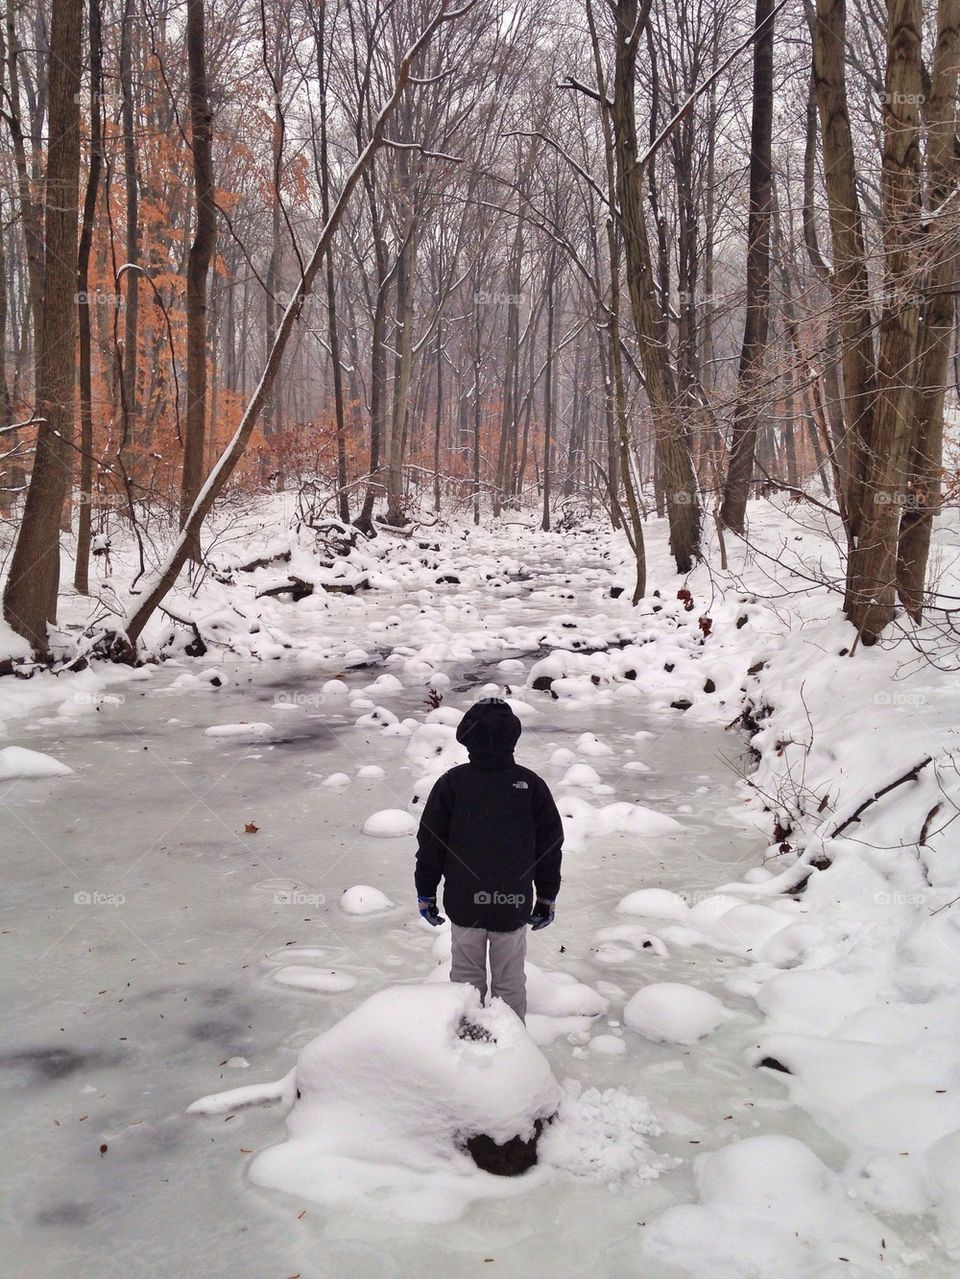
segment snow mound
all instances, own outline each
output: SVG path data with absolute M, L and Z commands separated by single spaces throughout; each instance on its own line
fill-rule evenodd
M 363 833 L 369 836 L 380 837 L 399 837 L 412 834 L 416 830 L 417 820 L 413 815 L 402 809 L 385 809 L 372 814 L 367 818 L 363 825 Z
M 614 1035 L 601 1034 L 591 1038 L 588 1046 L 591 1051 L 602 1056 L 624 1056 L 627 1052 L 627 1046 L 624 1040 Z
M 366 885 L 357 885 L 345 890 L 340 899 L 340 907 L 347 914 L 361 916 L 378 913 L 391 909 L 396 904 L 377 888 Z
M 594 1017 L 606 1012 L 607 1001 L 591 987 L 579 981 L 569 973 L 558 971 L 546 971 L 529 962 L 524 965 L 527 982 L 528 1011 L 533 1014 L 554 1017 Z
M 356 987 L 357 979 L 349 975 L 332 970 L 315 969 L 306 965 L 289 965 L 276 971 L 273 975 L 273 980 L 282 985 L 298 989 L 315 991 L 321 993 L 341 993 Z
M 265 722 L 246 722 L 215 725 L 205 728 L 205 736 L 213 738 L 228 739 L 239 741 L 258 741 L 273 731 L 273 725 Z
M 515 1182 L 480 1172 L 461 1148 L 467 1135 L 485 1132 L 501 1143 L 516 1135 L 531 1138 L 536 1121 L 554 1114 L 562 1097 L 548 1064 L 511 1010 L 499 1000 L 482 1009 L 477 991 L 468 985 L 445 983 L 391 988 L 378 992 L 302 1049 L 295 1071 L 297 1098 L 287 1119 L 288 1139 L 256 1156 L 249 1170 L 255 1184 L 319 1203 L 348 1202 L 372 1193 L 402 1215 L 429 1222 L 455 1219 L 473 1199 L 518 1192 Z
M 784 1276 L 803 1277 L 887 1273 L 882 1260 L 895 1258 L 899 1246 L 893 1232 L 851 1201 L 841 1180 L 804 1143 L 787 1136 L 772 1134 L 748 1138 L 695 1159 L 694 1170 L 700 1203 L 672 1206 L 651 1222 L 645 1234 L 645 1249 L 654 1259 L 671 1262 L 690 1275 L 710 1275 L 712 1279 L 744 1279 L 748 1276 Z
M 569 768 L 561 780 L 561 785 L 576 786 L 591 786 L 600 782 L 600 777 L 596 770 L 586 763 L 576 763 Z
M 375 765 L 365 765 L 358 768 L 356 775 L 358 779 L 367 780 L 382 780 L 386 775 L 385 771 L 381 766 Z
M 324 779 L 322 784 L 329 787 L 340 788 L 351 784 L 351 779 L 348 774 L 341 772 L 334 772 Z
M 653 888 L 633 892 L 621 899 L 616 908 L 618 913 L 622 914 L 680 921 L 685 920 L 689 913 L 689 906 L 677 893 L 664 889 Z
M 626 1003 L 623 1014 L 624 1023 L 630 1029 L 648 1039 L 665 1043 L 691 1044 L 709 1034 L 731 1015 L 721 1001 L 708 992 L 681 983 L 666 982 L 650 984 L 639 991 Z
M 49 755 L 22 747 L 10 746 L 0 749 L 0 781 L 20 779 L 38 779 L 72 774 L 73 769 Z

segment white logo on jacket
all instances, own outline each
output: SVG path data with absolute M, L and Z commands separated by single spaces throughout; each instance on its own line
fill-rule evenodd
M 523 780 L 518 780 L 513 783 L 513 788 L 518 789 L 525 790 L 529 790 L 528 784 Z

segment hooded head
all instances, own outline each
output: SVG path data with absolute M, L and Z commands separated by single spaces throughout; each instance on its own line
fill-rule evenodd
M 466 712 L 457 729 L 456 740 L 467 748 L 471 764 L 481 768 L 507 768 L 513 763 L 513 752 L 521 734 L 521 722 L 506 702 L 499 699 L 488 699 L 475 704 Z

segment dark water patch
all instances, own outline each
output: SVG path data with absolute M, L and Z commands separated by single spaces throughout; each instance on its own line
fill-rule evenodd
M 22 1049 L 0 1055 L 0 1069 L 6 1069 L 26 1075 L 30 1082 L 53 1083 L 68 1078 L 81 1070 L 115 1066 L 121 1061 L 121 1054 L 115 1053 L 110 1054 L 98 1051 L 86 1052 L 61 1046 L 29 1049 Z
M 84 1226 L 90 1223 L 93 1215 L 92 1207 L 89 1203 L 74 1201 L 67 1201 L 49 1207 L 38 1212 L 34 1219 L 36 1224 L 40 1226 Z
M 190 1038 L 198 1042 L 214 1042 L 224 1046 L 224 1051 L 229 1050 L 228 1055 L 235 1055 L 243 1045 L 249 1043 L 250 1033 L 246 1025 L 239 1022 L 222 1019 L 211 1018 L 199 1021 L 187 1028 L 187 1033 Z

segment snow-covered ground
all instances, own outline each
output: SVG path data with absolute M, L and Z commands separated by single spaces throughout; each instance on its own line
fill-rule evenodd
M 432 1265 L 450 1276 L 786 1276 L 955 1275 L 960 1255 L 960 961 L 957 778 L 950 761 L 960 721 L 959 681 L 900 647 L 841 655 L 853 638 L 824 588 L 773 589 L 767 552 L 832 566 L 834 548 L 812 516 L 757 507 L 750 555 L 731 547 L 732 574 L 674 577 L 654 527 L 650 594 L 635 611 L 609 587 L 631 584 L 621 542 L 602 531 L 544 535 L 528 530 L 423 532 L 423 548 L 384 538 L 352 562 L 319 571 L 306 550 L 175 603 L 228 645 L 133 672 L 100 666 L 69 676 L 0 681 L 8 1029 L 0 1057 L 7 1116 L 3 1186 L 9 1267 L 17 1274 L 295 1276 L 303 1279 L 411 1276 Z M 530 1032 L 566 1096 L 541 1168 L 508 1186 L 482 1174 L 460 1183 L 420 1166 L 413 1189 L 397 1144 L 377 1152 L 365 1182 L 316 1172 L 359 1151 L 325 1138 L 290 1175 L 276 1176 L 289 1104 L 264 1104 L 307 1045 L 381 990 L 443 981 L 445 945 L 414 912 L 411 830 L 434 775 L 457 759 L 453 725 L 474 696 L 507 687 L 525 727 L 517 757 L 549 780 L 563 812 L 568 842 L 556 924 L 530 938 Z M 369 579 L 371 591 L 285 600 L 256 595 L 289 571 L 308 581 Z M 251 1085 L 253 1106 L 235 1097 L 187 1115 L 192 1102 Z M 837 833 L 859 806 L 927 757 L 931 759 Z M 736 726 L 747 699 L 759 762 Z M 349 1040 L 376 1062 L 377 1036 Z

